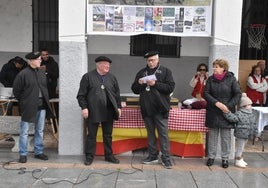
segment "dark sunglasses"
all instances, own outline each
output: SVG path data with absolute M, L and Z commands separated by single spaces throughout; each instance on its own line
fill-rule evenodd
M 199 69 L 199 71 L 206 71 L 206 69 Z

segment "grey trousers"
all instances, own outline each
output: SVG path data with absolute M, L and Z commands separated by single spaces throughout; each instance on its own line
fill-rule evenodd
M 151 117 L 148 117 L 144 118 L 144 121 L 146 126 L 148 137 L 148 151 L 150 156 L 155 157 L 158 155 L 157 141 L 156 134 L 155 130 L 157 130 L 158 135 L 160 142 L 160 149 L 162 154 L 161 158 L 165 160 L 169 160 L 170 158 L 170 144 L 168 134 L 168 119 L 163 118 L 162 114 L 158 114 Z
M 224 160 L 229 159 L 229 157 L 231 150 L 231 129 L 210 128 L 209 128 L 208 137 L 207 151 L 208 153 L 207 157 L 210 158 L 215 159 L 217 152 L 217 150 L 219 135 L 220 137 L 221 154 L 221 158 Z
M 236 151 L 235 157 L 242 157 L 242 154 L 244 150 L 245 144 L 247 143 L 248 139 L 241 139 L 237 138 Z

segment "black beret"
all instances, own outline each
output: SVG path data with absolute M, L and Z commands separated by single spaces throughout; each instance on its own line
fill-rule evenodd
M 102 61 L 106 61 L 110 63 L 112 63 L 112 60 L 105 56 L 100 56 L 96 58 L 95 61 L 96 63 Z
M 147 52 L 144 56 L 144 58 L 148 58 L 152 56 L 158 55 L 160 53 L 157 51 L 149 51 L 151 52 Z
M 36 59 L 41 56 L 41 53 L 39 52 L 32 52 L 28 53 L 26 56 L 25 54 L 25 58 L 31 60 L 32 59 Z

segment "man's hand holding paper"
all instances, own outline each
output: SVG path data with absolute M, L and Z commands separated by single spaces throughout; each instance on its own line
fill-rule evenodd
M 155 75 L 154 74 L 152 75 L 146 76 L 139 79 L 144 83 L 148 83 L 146 82 L 150 80 L 156 81 L 157 80 Z

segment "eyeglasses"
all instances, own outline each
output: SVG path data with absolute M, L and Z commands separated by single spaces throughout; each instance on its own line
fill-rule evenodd
M 199 69 L 199 71 L 206 71 L 206 69 Z

